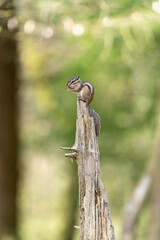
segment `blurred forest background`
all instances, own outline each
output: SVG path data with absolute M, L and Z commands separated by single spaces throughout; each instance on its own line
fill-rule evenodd
M 159 113 L 160 87 L 160 1 L 128 0 L 123 1 L 105 0 L 76 0 L 38 0 L 34 1 L 28 0 L 20 1 L 0 0 L 0 133 L 0 239 L 7 240 L 13 239 L 16 234 L 23 240 L 73 240 L 78 239 L 79 230 L 72 227 L 79 224 L 78 213 L 78 200 L 77 167 L 75 161 L 73 164 L 65 158 L 58 146 L 73 146 L 75 135 L 76 107 L 76 96 L 66 90 L 65 84 L 71 77 L 79 75 L 83 81 L 89 81 L 95 86 L 95 96 L 91 106 L 101 116 L 101 131 L 99 139 L 99 144 L 101 156 L 101 174 L 109 196 L 112 219 L 117 239 L 122 239 L 123 208 L 130 199 L 133 191 L 143 173 L 147 167 L 153 151 Z M 136 239 L 141 240 L 147 239 L 151 212 L 150 201 L 151 193 L 147 198 L 136 227 Z

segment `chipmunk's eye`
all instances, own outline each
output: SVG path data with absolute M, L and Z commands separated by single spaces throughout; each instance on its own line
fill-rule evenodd
M 74 83 L 75 80 L 72 80 L 71 83 Z

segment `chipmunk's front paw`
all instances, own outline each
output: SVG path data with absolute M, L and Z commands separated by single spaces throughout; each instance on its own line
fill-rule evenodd
M 82 98 L 79 94 L 77 97 L 79 101 L 80 100 L 84 102 L 87 102 L 83 99 Z

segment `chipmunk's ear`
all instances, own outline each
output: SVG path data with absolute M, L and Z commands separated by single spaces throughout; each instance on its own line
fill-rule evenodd
M 80 79 L 80 76 L 78 76 L 77 79 Z

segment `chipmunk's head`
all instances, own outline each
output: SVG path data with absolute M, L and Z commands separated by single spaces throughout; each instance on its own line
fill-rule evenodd
M 75 77 L 72 77 L 66 84 L 66 86 L 69 88 L 67 89 L 73 92 L 77 93 L 81 90 L 83 83 L 80 78 L 79 76 Z

